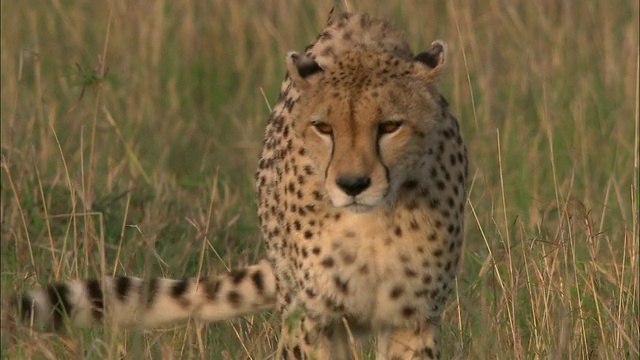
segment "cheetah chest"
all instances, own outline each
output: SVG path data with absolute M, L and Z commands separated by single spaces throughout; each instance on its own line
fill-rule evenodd
M 449 243 L 455 244 L 455 240 L 446 233 L 433 228 L 432 224 L 440 219 L 439 214 L 426 211 L 415 212 L 410 219 L 398 211 L 380 209 L 366 215 L 343 212 L 325 216 L 327 224 L 310 237 L 308 233 L 292 234 L 296 241 L 294 247 L 302 260 L 296 259 L 297 264 L 295 274 L 298 292 L 306 308 L 320 313 L 338 316 L 347 315 L 361 321 L 376 324 L 399 325 L 438 316 L 451 288 L 459 255 L 455 248 L 449 252 Z

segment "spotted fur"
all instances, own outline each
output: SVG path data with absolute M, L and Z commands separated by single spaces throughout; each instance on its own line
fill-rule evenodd
M 315 41 L 301 53 L 288 53 L 286 63 L 288 72 L 268 123 L 256 177 L 259 221 L 267 251 L 267 259 L 254 266 L 209 278 L 176 280 L 121 277 L 58 284 L 26 293 L 20 300 L 24 320 L 31 318 L 58 326 L 66 315 L 77 325 L 89 325 L 107 315 L 122 324 L 149 327 L 191 317 L 216 321 L 274 305 L 283 316 L 277 359 L 350 359 L 347 331 L 372 334 L 377 337 L 376 349 L 377 359 L 434 359 L 440 356 L 439 326 L 446 301 L 452 292 L 463 245 L 463 224 L 467 171 L 467 156 L 457 122 L 436 86 L 446 62 L 446 46 L 437 41 L 426 51 L 414 56 L 400 31 L 389 22 L 364 15 L 345 14 L 332 17 Z

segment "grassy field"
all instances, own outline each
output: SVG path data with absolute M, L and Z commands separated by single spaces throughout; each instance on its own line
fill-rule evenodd
M 1 262 L 2 296 L 52 281 L 110 274 L 181 277 L 214 272 L 257 261 L 263 254 L 255 210 L 253 182 L 264 127 L 284 72 L 284 53 L 303 49 L 322 27 L 333 2 L 328 0 L 206 1 L 106 1 L 1 1 Z M 451 65 L 440 86 L 461 122 L 471 159 L 471 180 L 466 222 L 466 251 L 455 297 L 446 310 L 443 328 L 444 359 L 637 359 L 639 355 L 638 201 L 638 2 L 529 0 L 371 1 L 337 1 L 337 7 L 393 19 L 406 31 L 415 52 L 439 38 L 449 42 Z M 193 322 L 153 331 L 112 329 L 71 330 L 60 335 L 34 332 L 25 327 L 2 327 L 2 358 L 87 359 L 263 359 L 273 354 L 279 323 L 272 313 L 266 312 L 223 323 L 207 324 Z M 360 359 L 372 359 L 369 348 L 359 349 Z

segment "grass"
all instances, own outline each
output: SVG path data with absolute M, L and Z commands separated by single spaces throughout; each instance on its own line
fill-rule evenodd
M 26 1 L 0 2 L 2 183 L 0 192 L 2 296 L 51 281 L 112 274 L 179 277 L 219 271 L 258 260 L 263 254 L 257 223 L 252 175 L 257 163 L 263 129 L 283 76 L 285 51 L 302 49 L 320 30 L 333 1 L 113 1 Z M 416 52 L 439 37 L 451 45 L 450 67 L 440 86 L 460 120 L 473 165 L 467 215 L 465 260 L 457 284 L 457 294 L 446 310 L 443 331 L 445 358 L 494 359 L 637 359 L 639 355 L 638 205 L 638 2 L 551 1 L 451 0 L 445 2 L 353 0 L 337 6 L 393 19 L 405 30 Z M 71 330 L 61 335 L 36 333 L 24 328 L 2 327 L 2 358 L 195 358 L 262 359 L 272 354 L 279 325 L 276 317 L 267 312 L 217 324 L 189 323 L 154 331 L 113 329 Z M 365 347 L 359 358 L 373 358 Z

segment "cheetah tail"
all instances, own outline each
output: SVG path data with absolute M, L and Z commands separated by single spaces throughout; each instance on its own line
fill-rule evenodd
M 108 277 L 102 280 L 74 281 L 51 284 L 41 289 L 35 289 L 13 298 L 14 314 L 19 314 L 21 322 L 49 329 L 60 330 L 68 317 L 72 326 L 81 327 L 89 327 L 97 324 L 106 319 L 124 327 L 139 326 L 143 328 L 151 328 L 191 318 L 209 321 L 228 319 L 247 313 L 272 307 L 275 302 L 275 278 L 269 264 L 265 260 L 257 264 L 227 273 L 199 279 L 193 278 L 178 280 L 155 278 L 148 280 L 128 276 Z

